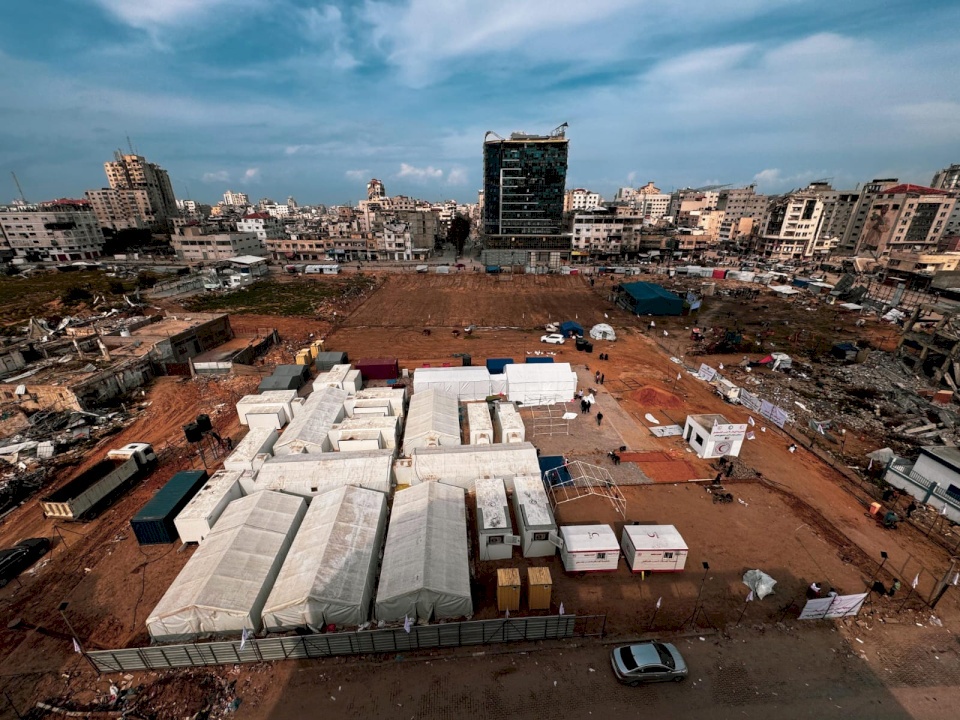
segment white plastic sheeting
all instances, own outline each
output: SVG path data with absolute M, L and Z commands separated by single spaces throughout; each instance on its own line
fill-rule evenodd
M 378 407 L 384 407 L 389 408 L 387 415 L 404 416 L 406 397 L 406 388 L 373 387 L 364 389 L 349 397 L 345 404 L 347 415 L 351 417 L 359 413 L 361 409 L 366 409 Z
M 254 491 L 273 490 L 309 498 L 349 485 L 378 491 L 385 494 L 391 491 L 393 453 L 390 449 L 344 453 L 305 454 L 278 456 L 270 459 L 263 465 L 257 475 Z
M 451 486 L 432 483 L 402 490 L 395 496 L 385 548 L 376 602 L 376 619 L 387 621 L 400 621 L 406 618 L 424 620 L 470 616 L 473 612 L 469 575 L 468 543 L 466 531 L 465 499 L 463 490 Z
M 430 368 L 417 368 L 414 373 L 414 395 L 430 389 L 435 389 L 454 396 L 461 402 L 484 400 L 491 394 L 491 385 L 490 374 L 485 367 L 468 366 L 468 367 Z
M 329 432 L 333 425 L 341 421 L 345 415 L 344 404 L 348 394 L 344 391 L 336 388 L 324 387 L 310 395 L 294 419 L 274 446 L 275 455 L 328 452 L 332 449 L 328 437 Z
M 147 619 L 147 627 L 152 639 L 162 641 L 186 641 L 208 634 L 239 634 L 245 628 L 255 632 L 260 630 L 262 609 L 306 511 L 306 503 L 303 499 L 279 493 L 265 492 L 233 501 L 223 514 L 214 528 L 187 563 Z
M 311 503 L 263 610 L 263 625 L 269 631 L 308 627 L 317 632 L 329 623 L 339 626 L 359 626 L 369 619 L 379 557 L 386 525 L 386 497 L 378 492 L 348 486 L 325 494 Z
M 297 397 L 297 390 L 278 390 L 274 391 L 266 391 L 257 395 L 246 395 L 238 401 L 236 406 L 240 425 L 248 425 L 247 414 L 266 414 L 273 415 L 279 418 L 281 424 L 275 429 L 278 429 L 293 419 L 294 413 L 291 402 Z
M 504 369 L 507 386 L 507 396 L 510 401 L 530 406 L 549 405 L 559 402 L 568 402 L 573 399 L 577 388 L 578 380 L 569 363 L 556 363 L 552 364 L 507 364 Z
M 279 436 L 276 429 L 252 427 L 247 434 L 234 448 L 230 455 L 224 461 L 224 469 L 241 472 L 245 470 L 254 470 L 259 468 L 265 458 L 257 456 L 270 455 Z
M 356 441 L 360 441 L 365 438 L 373 438 L 377 442 L 375 449 L 387 448 L 393 450 L 397 449 L 399 434 L 399 418 L 395 416 L 383 415 L 361 415 L 351 418 L 346 418 L 329 432 L 329 437 L 334 450 L 347 451 L 353 449 L 361 449 L 352 444 Z
M 185 543 L 200 543 L 212 530 L 216 522 L 229 504 L 243 496 L 240 482 L 241 472 L 222 470 L 213 474 L 176 517 L 174 523 L 181 541 Z
M 418 448 L 411 454 L 412 466 L 411 485 L 426 482 L 440 482 L 473 491 L 476 479 L 494 477 L 503 478 L 509 490 L 513 487 L 512 478 L 519 475 L 539 475 L 540 471 L 535 447 L 531 443 L 521 443 L 431 448 Z
M 589 332 L 590 337 L 596 340 L 607 340 L 612 341 L 616 340 L 616 335 L 614 329 L 609 324 L 601 323 L 600 324 L 594 325 Z
M 403 449 L 406 454 L 419 447 L 453 446 L 461 444 L 458 401 L 456 395 L 436 389 L 428 389 L 414 394 L 410 401 L 404 433 Z

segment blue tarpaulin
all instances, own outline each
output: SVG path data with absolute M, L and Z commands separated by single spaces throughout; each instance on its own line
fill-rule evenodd
M 569 472 L 565 466 L 565 462 L 563 456 L 540 456 L 538 460 L 542 476 L 548 486 L 555 486 L 569 484 L 573 483 Z
M 584 334 L 584 329 L 579 323 L 572 321 L 568 321 L 561 323 L 559 327 L 560 333 L 566 337 L 569 337 L 572 332 L 577 335 L 582 337 Z

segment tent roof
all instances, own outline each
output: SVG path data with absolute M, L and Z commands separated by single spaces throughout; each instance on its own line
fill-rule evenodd
M 383 449 L 344 453 L 336 452 L 286 455 L 270 458 L 260 469 L 256 477 L 255 490 L 273 490 L 305 497 L 313 497 L 346 485 L 350 485 L 388 493 L 391 485 L 393 454 L 392 449 Z
M 225 494 L 240 480 L 242 473 L 238 471 L 221 470 L 214 473 L 177 516 L 176 520 L 195 519 L 207 519 L 222 500 Z
M 426 438 L 439 438 L 444 445 L 460 445 L 461 441 L 458 400 L 456 396 L 436 389 L 429 389 L 415 393 L 412 397 L 408 409 L 404 440 L 405 449 L 418 446 L 418 442 Z
M 323 621 L 324 607 L 330 606 L 354 616 L 355 624 L 366 622 L 386 516 L 386 497 L 379 492 L 346 486 L 317 498 L 309 507 L 263 610 L 266 627 L 283 626 L 284 622 L 275 622 L 267 617 L 297 605 L 296 616 L 318 615 L 318 623 Z
M 293 452 L 301 452 L 301 448 L 313 447 L 318 449 L 322 447 L 332 426 L 342 417 L 345 402 L 348 396 L 345 391 L 331 387 L 325 387 L 314 392 L 309 396 L 296 417 L 289 424 L 275 446 L 276 450 L 291 448 Z
M 616 339 L 616 334 L 612 326 L 606 323 L 600 323 L 593 326 L 590 331 L 590 337 L 594 339 L 607 339 L 612 340 Z
M 536 450 L 531 443 L 520 443 L 416 448 L 411 455 L 414 475 L 422 482 L 438 481 L 472 490 L 475 479 L 487 477 L 512 478 L 519 475 L 539 475 Z

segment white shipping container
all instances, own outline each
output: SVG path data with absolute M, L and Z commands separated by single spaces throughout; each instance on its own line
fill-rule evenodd
M 609 572 L 618 570 L 620 547 L 613 529 L 608 525 L 591 525 L 561 526 L 560 533 L 562 544 L 560 550 L 564 568 L 568 572 Z
M 243 496 L 240 482 L 241 472 L 222 470 L 214 473 L 173 521 L 182 543 L 200 543 L 207 536 L 226 507 L 233 501 Z
M 470 433 L 469 444 L 474 445 L 488 445 L 494 442 L 493 426 L 489 406 L 486 402 L 475 402 L 466 404 L 468 424 Z
M 688 554 L 688 546 L 674 525 L 638 525 L 624 525 L 621 541 L 621 547 L 631 572 L 679 572 L 683 570 Z

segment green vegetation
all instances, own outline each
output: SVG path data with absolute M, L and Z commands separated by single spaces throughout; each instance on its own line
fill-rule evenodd
M 303 316 L 312 317 L 325 311 L 345 307 L 375 287 L 375 278 L 360 275 L 330 280 L 312 280 L 300 279 L 287 282 L 262 281 L 250 286 L 224 293 L 209 293 L 192 297 L 184 302 L 184 307 L 191 312 L 221 311 L 236 314 L 264 314 L 286 316 Z
M 123 293 L 125 287 L 128 293 L 132 285 L 125 284 L 98 271 L 88 271 L 66 272 L 51 271 L 36 274 L 30 277 L 19 275 L 8 276 L 0 275 L 0 325 L 21 323 L 32 317 L 42 317 L 61 314 L 59 309 L 49 307 L 49 303 L 73 298 L 68 302 L 79 302 L 84 292 L 106 297 L 109 301 Z

